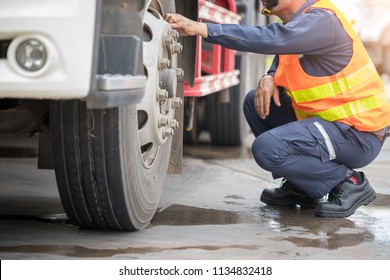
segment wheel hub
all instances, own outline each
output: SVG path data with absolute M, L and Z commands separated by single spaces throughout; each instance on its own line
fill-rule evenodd
M 138 133 L 144 165 L 149 168 L 153 163 L 158 153 L 159 148 L 171 137 L 174 135 L 174 131 L 178 128 L 178 122 L 175 118 L 175 109 L 181 106 L 182 102 L 180 98 L 176 97 L 177 85 L 177 76 L 182 74 L 182 70 L 177 68 L 177 53 L 182 52 L 182 45 L 177 41 L 178 37 L 177 31 L 171 29 L 170 26 L 156 10 L 149 8 L 144 17 L 144 35 L 143 49 L 144 53 L 143 58 L 145 70 L 147 77 L 145 89 L 145 95 L 141 103 L 137 105 L 139 128 Z

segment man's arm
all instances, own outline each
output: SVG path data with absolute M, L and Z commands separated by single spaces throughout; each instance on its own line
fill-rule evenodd
M 286 24 L 275 23 L 264 26 L 252 26 L 232 24 L 217 24 L 207 23 L 208 33 L 207 42 L 221 45 L 224 47 L 236 50 L 241 51 L 265 54 L 293 54 L 322 55 L 329 54 L 329 48 L 333 47 L 335 32 L 345 32 L 335 16 L 324 10 L 320 9 L 314 9 L 306 13 L 297 15 L 294 20 Z M 335 24 L 339 24 L 339 29 L 335 30 Z
M 171 27 L 179 32 L 180 36 L 188 36 L 199 35 L 203 37 L 203 38 L 207 38 L 208 36 L 208 30 L 206 24 L 201 22 L 197 22 L 189 19 L 181 15 L 177 14 L 167 14 L 165 18 L 165 19 L 169 24 L 170 22 Z

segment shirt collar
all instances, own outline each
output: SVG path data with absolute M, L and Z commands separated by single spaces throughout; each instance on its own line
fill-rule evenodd
M 307 2 L 301 6 L 301 7 L 293 16 L 289 21 L 292 21 L 293 20 L 307 8 L 311 6 L 317 2 L 316 0 L 307 0 Z

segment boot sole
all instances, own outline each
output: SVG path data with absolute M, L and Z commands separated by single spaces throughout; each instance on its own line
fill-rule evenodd
M 294 206 L 298 204 L 299 205 L 304 208 L 315 208 L 318 203 L 318 202 L 307 201 L 301 200 L 276 200 L 269 198 L 266 197 L 262 195 L 261 194 L 260 201 L 268 205 L 285 206 L 285 207 L 290 206 Z
M 370 195 L 367 197 L 358 201 L 354 206 L 347 210 L 342 212 L 333 212 L 327 211 L 315 210 L 314 215 L 319 217 L 326 218 L 343 218 L 348 217 L 355 213 L 356 209 L 360 207 L 361 206 L 365 206 L 375 200 L 376 196 L 376 192 L 372 191 Z

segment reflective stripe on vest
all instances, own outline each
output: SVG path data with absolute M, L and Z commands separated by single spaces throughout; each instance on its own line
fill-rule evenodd
M 363 67 L 357 71 L 351 74 L 346 77 L 342 78 L 330 83 L 321 85 L 307 89 L 294 91 L 289 91 L 289 95 L 293 97 L 296 103 L 312 101 L 321 99 L 337 95 L 344 92 L 348 91 L 359 85 L 363 83 L 377 74 L 374 64 L 371 61 Z
M 327 110 L 310 114 L 304 112 L 297 109 L 295 111 L 298 119 L 302 119 L 314 116 L 318 116 L 322 119 L 329 121 L 335 121 L 340 119 L 344 119 L 351 116 L 359 113 L 368 111 L 382 106 L 387 104 L 387 97 L 385 91 L 381 91 L 380 93 L 363 99 L 357 100 L 334 107 Z

